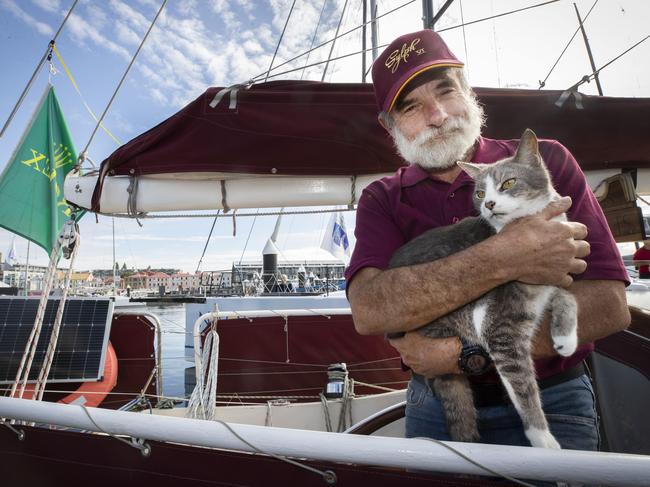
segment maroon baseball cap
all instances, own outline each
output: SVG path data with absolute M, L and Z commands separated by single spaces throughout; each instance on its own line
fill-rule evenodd
M 407 84 L 418 75 L 431 69 L 442 67 L 461 67 L 465 65 L 452 53 L 439 34 L 431 30 L 423 30 L 417 32 L 406 34 L 395 39 L 382 53 L 375 61 L 372 68 L 372 76 L 377 103 L 381 111 L 389 112 L 393 107 L 396 99 Z

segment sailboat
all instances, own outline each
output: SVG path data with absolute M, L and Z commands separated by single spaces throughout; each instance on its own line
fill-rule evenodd
M 404 390 L 360 398 L 342 397 L 310 404 L 269 403 L 216 409 L 209 419 L 192 419 L 156 407 L 139 413 L 0 397 L 0 416 L 19 422 L 0 429 L 0 459 L 13 466 L 6 474 L 7 482 L 67 484 L 74 478 L 87 478 L 99 485 L 154 483 L 161 485 L 323 485 L 371 483 L 375 485 L 505 485 L 497 478 L 626 486 L 649 485 L 650 462 L 644 413 L 648 405 L 650 314 L 634 308 L 632 329 L 599 341 L 592 360 L 608 452 L 555 451 L 531 448 L 445 442 L 403 438 Z M 116 150 L 95 173 L 70 173 L 65 182 L 65 198 L 76 206 L 98 213 L 130 215 L 168 211 L 355 204 L 364 186 L 404 164 L 376 122 L 376 107 L 370 85 L 279 81 L 245 86 L 210 88 L 180 112 Z M 578 157 L 593 189 L 610 208 L 609 222 L 621 239 L 638 235 L 633 193 L 650 193 L 650 144 L 642 124 L 650 115 L 650 99 L 603 98 L 556 91 L 476 89 L 491 121 L 484 135 L 497 138 L 517 138 L 526 127 L 560 140 Z M 196 319 L 217 319 L 216 333 L 228 325 L 243 328 L 253 313 L 214 311 Z M 322 322 L 341 316 L 341 340 L 357 345 L 349 310 L 321 310 Z M 327 431 L 325 418 L 345 417 L 347 407 L 353 412 L 350 426 L 339 432 Z M 264 336 L 250 334 L 243 346 L 269 348 Z M 330 351 L 325 331 L 310 346 Z M 346 381 L 333 372 L 331 392 Z M 299 344 L 309 345 L 308 335 Z

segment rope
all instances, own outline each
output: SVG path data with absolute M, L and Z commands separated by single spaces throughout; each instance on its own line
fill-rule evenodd
M 348 0 L 345 0 L 341 13 L 335 34 L 334 39 L 332 42 L 330 50 L 321 78 L 321 82 L 324 82 L 327 71 L 335 45 L 335 42 L 338 37 L 338 35 L 344 16 L 346 8 L 347 8 Z
M 18 391 L 18 398 L 22 398 L 24 394 L 42 328 L 43 319 L 48 299 L 56 272 L 56 265 L 61 244 L 58 238 L 50 254 L 50 261 L 46 273 L 45 282 L 39 304 L 33 328 L 27 341 L 21 360 L 14 383 L 11 388 L 10 397 L 17 397 L 13 395 Z
M 323 393 L 319 393 L 319 395 L 323 411 L 326 430 L 328 432 L 332 432 L 331 416 L 330 415 L 329 410 L 329 406 L 326 398 Z
M 65 17 L 51 41 L 49 43 L 42 57 L 33 72 L 31 77 L 28 82 L 11 112 L 0 133 L 1 138 L 8 127 L 25 98 L 30 89 L 32 84 L 35 79 L 38 72 L 47 58 L 50 56 L 50 52 L 54 46 L 59 35 L 78 2 L 78 0 L 74 0 L 74 2 L 68 11 Z
M 141 227 L 143 226 L 139 219 L 145 216 L 145 212 L 138 212 L 137 207 L 137 202 L 138 180 L 137 176 L 131 175 L 129 178 L 129 185 L 127 188 L 128 197 L 127 204 L 127 213 L 129 218 L 134 218 L 139 226 Z
M 571 37 L 570 39 L 549 71 L 543 81 L 539 81 L 539 89 L 544 88 L 548 79 L 559 62 L 572 42 L 575 37 L 580 31 L 580 25 Z M 583 25 L 598 2 L 600 0 L 595 0 L 582 22 Z
M 241 436 L 227 423 L 223 421 L 215 419 L 214 421 L 222 425 L 232 434 L 243 443 L 258 453 L 264 454 L 284 462 L 320 475 L 326 483 L 332 485 L 336 483 L 337 479 L 336 474 L 330 470 L 323 471 L 290 459 L 286 457 L 269 452 L 263 450 L 246 440 Z
M 271 70 L 278 51 L 285 33 L 288 24 L 294 8 L 296 1 L 297 0 L 293 0 L 291 7 L 283 28 L 280 38 L 277 43 L 276 48 L 267 72 L 266 75 L 265 82 L 268 78 Z
M 514 483 L 528 487 L 535 487 L 534 485 L 514 478 L 505 474 L 501 473 L 486 466 L 472 459 L 466 455 L 455 448 L 449 445 L 442 441 L 431 438 L 425 437 L 417 437 L 416 439 L 426 440 L 432 442 L 449 450 L 467 461 L 472 464 L 487 472 L 491 473 L 493 475 L 504 478 Z
M 354 210 L 354 205 L 356 201 L 356 185 L 357 177 L 358 176 L 354 175 L 351 178 L 351 197 L 350 202 L 348 206 L 348 210 Z
M 91 416 L 88 410 L 85 406 L 81 405 L 80 406 L 85 413 L 88 418 L 95 427 L 101 432 L 129 446 L 137 449 L 141 452 L 143 456 L 148 457 L 151 452 L 151 447 L 147 444 L 141 439 L 136 439 L 132 438 L 130 442 L 120 437 L 110 433 L 101 428 Z
M 99 121 L 93 110 L 90 107 L 79 89 L 77 84 L 70 71 L 60 54 L 56 47 L 56 45 L 52 45 L 52 49 L 54 53 L 57 57 L 73 86 L 76 91 L 81 99 L 82 102 L 88 112 L 95 121 L 95 122 L 99 122 Z M 103 130 L 116 142 L 119 147 L 123 143 L 118 139 L 101 123 L 100 125 Z M 94 164 L 95 164 L 91 161 L 90 162 Z
M 207 335 L 204 342 L 200 362 L 195 364 L 196 370 L 196 384 L 189 401 L 188 408 L 186 416 L 192 418 L 211 420 L 215 419 L 216 413 L 216 399 L 218 368 L 219 337 L 214 327 Z
M 62 321 L 65 305 L 70 284 L 73 267 L 76 256 L 80 243 L 80 236 L 78 232 L 78 228 L 74 228 L 76 232 L 74 245 L 70 259 L 69 267 L 66 273 L 62 295 L 60 299 L 48 346 L 34 390 L 34 399 L 38 401 L 42 400 L 45 386 L 53 361 Z
M 118 93 L 125 79 L 150 33 L 168 0 L 164 0 L 161 6 L 144 36 L 133 57 L 118 84 L 106 107 L 94 129 L 82 153 L 86 153 L 99 127 L 103 121 L 106 115 Z

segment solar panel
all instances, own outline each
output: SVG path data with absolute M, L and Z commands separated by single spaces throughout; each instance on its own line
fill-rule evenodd
M 80 382 L 100 380 L 103 372 L 112 315 L 113 303 L 109 298 L 67 298 L 65 305 L 58 341 L 48 379 L 49 382 Z M 27 341 L 32 330 L 39 304 L 39 298 L 0 296 L 0 383 L 5 384 L 14 382 Z M 49 299 L 44 315 L 42 327 L 28 381 L 36 381 L 48 346 L 60 299 Z

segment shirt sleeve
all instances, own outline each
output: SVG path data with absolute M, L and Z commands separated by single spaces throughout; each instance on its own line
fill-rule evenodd
M 591 254 L 585 258 L 587 264 L 586 272 L 573 276 L 577 280 L 595 280 L 599 279 L 624 281 L 628 286 L 630 281 L 619 251 L 617 247 L 599 203 L 591 190 L 581 169 L 573 156 L 563 145 L 556 141 L 543 141 L 540 147 L 543 157 L 551 173 L 555 187 L 560 195 L 572 197 L 572 205 L 568 213 L 569 220 L 580 222 L 586 225 L 588 230 L 587 240 L 591 248 Z
M 359 270 L 366 267 L 372 267 L 380 269 L 386 269 L 394 252 L 405 243 L 405 239 L 390 210 L 391 206 L 385 191 L 379 183 L 373 183 L 363 191 L 359 199 L 356 216 L 356 225 L 355 230 L 356 244 L 349 264 L 345 272 L 345 277 L 348 285 Z

